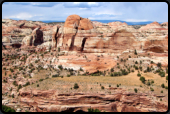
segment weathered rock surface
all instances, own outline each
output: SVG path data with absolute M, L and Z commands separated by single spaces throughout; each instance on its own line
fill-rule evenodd
M 120 93 L 118 89 L 114 94 L 107 95 L 109 94 L 100 94 L 80 93 L 60 94 L 55 90 L 48 90 L 44 91 L 40 90 L 36 90 L 24 91 L 21 89 L 19 92 L 19 96 L 21 96 L 20 101 L 22 105 L 26 104 L 34 109 L 33 111 L 44 112 L 76 112 L 80 111 L 85 112 L 89 111 L 86 109 L 91 108 L 96 109 L 96 108 L 102 111 L 111 112 L 151 112 L 158 111 L 156 112 L 163 111 L 167 111 L 168 107 L 168 106 L 159 102 L 155 101 L 153 102 L 149 97 L 148 99 L 148 95 L 139 93 L 133 93 L 127 92 L 125 91 Z
M 40 27 L 35 29 L 34 29 L 31 35 L 25 37 L 22 41 L 22 46 L 33 46 L 31 45 L 35 46 L 40 45 L 44 42 L 43 37 L 43 33 L 40 29 Z

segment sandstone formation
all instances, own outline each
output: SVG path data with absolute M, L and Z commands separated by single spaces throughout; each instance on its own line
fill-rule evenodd
M 21 96 L 20 101 L 23 107 L 25 105 L 31 109 L 28 109 L 32 111 L 43 112 L 87 112 L 89 108 L 98 109 L 102 111 L 111 112 L 154 112 L 165 111 L 169 108 L 167 106 L 161 103 L 157 102 L 152 102 L 150 98 L 145 94 L 139 93 L 132 93 L 121 90 L 118 89 L 115 93 L 110 95 L 106 94 L 97 94 L 83 93 L 79 93 L 61 94 L 54 90 L 41 91 L 39 90 L 33 89 L 35 90 L 30 90 L 26 91 L 20 90 L 19 92 L 19 96 Z
M 31 45 L 35 46 L 40 45 L 44 42 L 43 39 L 43 33 L 40 29 L 40 27 L 35 29 L 34 29 L 31 35 L 25 37 L 22 41 L 22 45 L 25 46 L 23 45 L 28 46 L 33 46 Z

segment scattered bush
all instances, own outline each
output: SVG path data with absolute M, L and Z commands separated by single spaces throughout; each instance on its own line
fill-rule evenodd
M 161 63 L 158 63 L 157 66 L 158 67 L 160 68 L 162 66 Z
M 168 86 L 165 86 L 165 89 L 168 89 Z
M 165 85 L 163 84 L 160 85 L 162 86 L 160 87 L 165 88 Z
M 72 75 L 67 74 L 67 77 L 70 77 Z
M 108 86 L 111 87 L 111 85 Z
M 140 72 L 139 74 L 138 72 L 137 76 L 141 76 Z
M 80 66 L 80 71 L 84 71 L 83 70 Z
M 3 105 L 2 106 L 2 110 L 5 112 L 17 112 L 15 110 L 7 106 Z
M 4 79 L 3 82 L 6 83 L 8 82 Z
M 119 87 L 118 83 L 117 86 L 118 87 Z
M 123 59 L 121 57 L 121 62 L 123 62 Z
M 102 112 L 98 109 L 94 109 L 88 108 L 88 112 Z
M 58 46 L 58 52 L 60 52 L 60 48 Z
M 14 70 L 10 68 L 10 71 L 13 72 L 14 72 Z
M 74 89 L 78 89 L 79 87 L 77 83 L 74 84 Z
M 13 85 L 18 86 L 17 82 L 15 81 L 14 80 Z
M 12 94 L 12 98 L 14 98 L 14 94 Z
M 130 58 L 131 58 L 130 54 L 129 57 Z
M 154 91 L 154 89 L 150 87 L 150 90 L 153 91 Z
M 37 84 L 37 87 L 39 87 L 39 84 Z
M 141 83 L 145 83 L 145 77 L 140 77 L 140 80 L 143 82 Z
M 137 53 L 136 48 L 134 54 L 137 55 Z
M 21 83 L 18 87 L 18 90 L 17 91 L 22 88 Z
M 135 63 L 136 64 L 138 64 L 137 60 Z
M 161 90 L 161 93 L 163 93 L 163 90 Z
M 114 72 L 114 68 L 110 68 L 112 69 L 109 71 Z
M 149 67 L 147 67 L 146 71 L 149 72 L 151 71 L 151 68 Z
M 161 71 L 160 70 L 159 74 L 161 77 L 165 77 L 165 72 Z
M 62 65 L 59 65 L 58 67 L 61 71 L 63 69 Z
M 137 89 L 135 87 L 134 89 L 135 93 L 137 93 Z
M 101 86 L 101 89 L 104 89 L 104 86 Z
M 151 60 L 151 64 L 154 64 L 153 60 L 152 62 Z
M 28 82 L 22 86 L 25 87 L 31 84 L 29 83 L 31 82 Z
M 43 81 L 45 79 L 39 79 L 39 82 Z
M 152 80 L 151 83 L 152 85 L 154 82 L 154 80 Z
M 151 85 L 150 81 L 147 81 L 146 85 L 150 86 Z
M 166 80 L 168 80 L 168 74 L 166 77 Z

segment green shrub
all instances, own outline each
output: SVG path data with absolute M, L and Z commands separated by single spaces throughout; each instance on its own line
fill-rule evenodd
M 159 64 L 158 62 L 157 67 L 161 67 L 162 66 L 160 62 Z
M 3 82 L 6 83 L 8 82 L 4 79 Z
M 138 64 L 137 60 L 135 63 L 136 64 Z
M 166 77 L 166 80 L 168 80 L 168 74 Z
M 154 82 L 154 80 L 152 80 L 151 83 L 152 85 Z
M 139 74 L 138 72 L 137 76 L 141 76 L 140 72 Z
M 168 75 L 168 69 L 167 67 L 166 72 Z
M 98 109 L 94 109 L 88 108 L 88 112 L 102 112 Z
M 112 77 L 115 75 L 112 73 L 109 75 Z
M 15 81 L 14 80 L 13 85 L 18 86 L 17 82 Z
M 31 82 L 28 82 L 22 86 L 25 87 L 31 84 L 29 83 Z
M 37 84 L 37 87 L 39 87 L 39 84 Z
M 165 77 L 165 72 L 161 71 L 160 70 L 159 74 L 161 77 Z
M 118 76 L 118 73 L 116 72 L 115 71 L 113 75 L 115 76 Z
M 135 87 L 134 89 L 135 93 L 137 93 L 137 89 Z
M 67 77 L 70 77 L 72 75 L 67 74 Z
M 21 83 L 18 87 L 18 90 L 17 91 L 22 88 Z
M 165 85 L 163 84 L 160 85 L 162 86 L 160 87 L 165 88 Z
M 150 81 L 147 81 L 146 85 L 150 86 L 151 85 Z
M 119 87 L 118 83 L 117 86 L 118 87 Z
M 60 52 L 60 48 L 58 46 L 58 52 Z
M 123 59 L 121 57 L 121 62 L 123 62 Z
M 108 86 L 111 87 L 111 85 Z
M 131 58 L 130 54 L 129 57 L 130 58 Z
M 159 100 L 162 101 L 162 98 Z
M 151 65 L 152 64 L 155 62 L 151 61 Z
M 80 66 L 80 71 L 84 71 L 83 70 Z
M 134 54 L 137 55 L 137 53 L 136 48 Z
M 132 72 L 134 72 L 133 68 L 131 71 Z
M 165 86 L 165 89 L 168 89 L 168 86 Z
M 3 105 L 2 106 L 2 110 L 5 112 L 17 112 L 15 110 L 7 106 Z
M 142 66 L 139 66 L 139 68 L 142 72 Z
M 74 84 L 74 89 L 78 89 L 79 87 L 77 83 Z
M 114 68 L 110 68 L 112 69 L 109 71 L 114 72 Z
M 43 81 L 45 79 L 39 79 L 39 82 Z
M 163 93 L 163 90 L 161 90 L 161 93 Z
M 101 89 L 104 89 L 104 86 L 101 86 Z
M 13 72 L 14 72 L 14 70 L 10 68 L 10 71 Z
M 59 65 L 58 67 L 61 71 L 63 69 L 62 65 Z
M 154 89 L 150 87 L 150 90 L 153 91 L 154 91 Z
M 150 72 L 151 70 L 151 68 L 149 67 L 147 67 L 147 72 Z
M 143 82 L 141 83 L 145 83 L 145 77 L 140 77 L 140 80 Z
M 14 98 L 14 94 L 12 94 L 12 98 Z

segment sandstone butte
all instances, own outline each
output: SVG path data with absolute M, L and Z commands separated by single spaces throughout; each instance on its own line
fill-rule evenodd
M 38 67 L 40 65 L 44 68 L 52 68 L 57 69 L 60 64 L 64 68 L 78 70 L 81 68 L 84 70 L 80 74 L 88 73 L 89 75 L 100 71 L 105 72 L 109 72 L 111 68 L 115 67 L 120 60 L 118 56 L 125 58 L 130 55 L 127 53 L 134 53 L 135 49 L 140 55 L 140 57 L 132 55 L 133 57 L 128 59 L 131 65 L 132 61 L 136 60 L 138 63 L 142 60 L 147 62 L 143 62 L 144 70 L 151 65 L 149 61 L 153 61 L 152 66 L 157 69 L 156 63 L 161 63 L 163 67 L 168 67 L 168 22 L 160 24 L 155 22 L 142 26 L 138 29 L 125 23 L 117 22 L 113 22 L 105 24 L 87 19 L 74 14 L 67 17 L 65 23 L 49 24 L 38 21 L 33 21 L 19 20 L 19 21 L 8 19 L 2 19 L 2 53 L 12 55 L 16 54 L 21 55 L 19 59 L 21 61 L 16 61 L 14 66 L 27 66 L 32 64 Z M 29 89 L 26 91 L 22 88 L 17 93 L 17 89 L 12 90 L 12 94 L 20 97 L 11 101 L 11 104 L 20 102 L 20 105 L 32 112 L 87 112 L 87 108 L 96 108 L 102 111 L 113 112 L 163 112 L 167 111 L 168 107 L 167 103 L 161 103 L 152 99 L 148 98 L 148 96 L 152 96 L 155 98 L 156 95 L 151 94 L 131 93 L 124 89 L 109 87 L 108 90 L 114 90 L 115 94 L 79 93 L 60 94 L 57 90 L 45 90 Z M 24 85 L 27 81 L 27 80 L 18 76 L 17 79 L 5 78 L 9 83 L 13 83 L 15 79 L 18 84 Z M 5 62 L 11 59 L 2 56 L 2 66 L 13 66 L 12 62 Z M 9 92 L 8 83 L 2 83 L 2 94 Z M 38 56 L 34 53 L 45 53 L 48 52 L 52 52 L 47 55 L 42 56 Z M 32 77 L 34 77 L 34 74 L 27 71 L 25 73 Z M 8 100 L 3 100 L 1 104 L 7 104 Z M 35 83 L 35 80 L 29 79 L 30 82 Z M 40 61 L 40 63 L 36 64 L 36 60 Z M 25 55 L 29 56 L 25 59 Z M 13 88 L 15 88 L 15 86 L 11 84 Z M 20 52 L 15 51 L 20 49 Z M 9 51 L 5 49 L 12 49 Z

